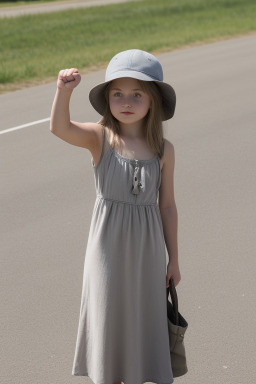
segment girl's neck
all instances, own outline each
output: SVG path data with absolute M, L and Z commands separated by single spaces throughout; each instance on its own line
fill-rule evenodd
M 135 140 L 137 139 L 141 140 L 145 139 L 145 132 L 143 129 L 143 124 L 139 123 L 141 124 L 132 125 L 124 124 L 119 124 L 120 128 L 120 133 L 119 135 L 120 137 L 125 139 L 126 138 L 129 140 Z

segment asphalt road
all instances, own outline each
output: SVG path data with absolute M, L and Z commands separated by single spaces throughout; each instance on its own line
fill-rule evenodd
M 40 4 L 20 5 L 8 7 L 4 7 L 0 8 L 0 18 L 15 17 L 25 15 L 29 15 L 41 13 L 50 13 L 55 12 L 72 9 L 92 7 L 93 6 L 107 5 L 111 4 L 122 3 L 132 1 L 137 1 L 135 0 L 70 0 L 68 1 L 58 1 L 52 3 L 48 2 Z
M 255 242 L 255 147 L 256 35 L 172 52 L 158 56 L 164 67 L 165 79 L 173 85 L 177 94 L 177 110 L 174 118 L 165 125 L 165 136 L 173 142 L 176 151 L 175 190 L 179 219 L 179 253 L 182 279 L 178 287 L 180 310 L 189 323 L 186 340 L 189 373 L 174 382 L 188 384 L 256 384 L 255 324 L 256 314 L 255 273 L 256 267 Z M 81 297 L 83 263 L 95 195 L 93 170 L 88 151 L 68 144 L 53 135 L 49 130 L 49 123 L 45 122 L 0 134 L 1 210 L 1 279 L 0 283 L 1 349 L 1 365 L 0 380 L 2 384 L 44 384 L 91 383 L 90 379 L 71 376 Z M 0 96 L 1 131 L 49 117 L 56 84 L 49 84 Z M 83 121 L 96 121 L 99 117 L 88 103 L 88 89 L 104 79 L 104 71 L 83 76 L 81 84 L 74 93 L 71 106 L 71 119 Z

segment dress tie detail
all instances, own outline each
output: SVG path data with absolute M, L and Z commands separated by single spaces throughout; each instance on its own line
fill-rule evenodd
M 141 190 L 142 185 L 139 174 L 140 174 L 140 169 L 139 165 L 138 160 L 136 160 L 136 164 L 134 169 L 133 180 L 132 190 L 132 194 L 137 195 L 140 193 L 140 188 Z

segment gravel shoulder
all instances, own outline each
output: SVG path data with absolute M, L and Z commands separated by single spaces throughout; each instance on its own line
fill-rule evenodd
M 98 6 L 136 1 L 137 0 L 78 0 L 73 1 L 67 1 L 48 3 L 37 4 L 27 5 L 12 7 L 6 7 L 0 8 L 0 18 L 9 17 L 15 17 L 24 15 L 28 15 L 42 13 L 46 13 L 57 12 L 65 10 L 72 9 L 91 7 Z

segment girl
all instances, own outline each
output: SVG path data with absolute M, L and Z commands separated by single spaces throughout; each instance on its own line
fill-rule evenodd
M 169 119 L 173 116 L 176 102 L 175 92 L 171 86 L 163 81 L 163 74 L 161 64 L 154 56 L 146 52 L 134 49 L 122 52 L 114 56 L 107 67 L 105 82 L 94 87 L 89 94 L 90 103 L 103 118 L 97 123 L 81 123 L 70 121 L 69 102 L 73 89 L 79 84 L 81 77 L 76 68 L 60 70 L 57 83 L 57 90 L 52 109 L 50 127 L 52 133 L 71 144 L 85 148 L 91 151 L 97 197 L 94 207 L 85 257 L 81 303 L 78 329 L 72 375 L 90 377 L 95 384 L 140 384 L 147 382 L 170 384 L 173 380 L 169 350 L 166 297 L 166 289 L 169 285 L 169 279 L 173 278 L 176 287 L 180 280 L 177 239 L 177 211 L 174 196 L 174 148 L 171 142 L 163 138 L 162 121 Z M 166 244 L 169 260 L 166 268 Z

